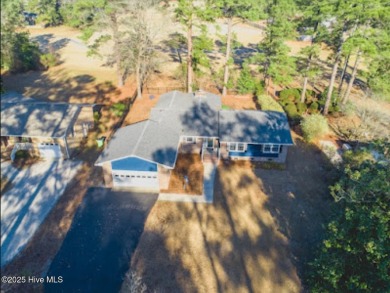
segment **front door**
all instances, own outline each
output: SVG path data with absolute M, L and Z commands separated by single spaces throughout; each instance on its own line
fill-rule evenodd
M 214 139 L 212 138 L 207 138 L 206 141 L 206 147 L 212 149 L 214 146 Z

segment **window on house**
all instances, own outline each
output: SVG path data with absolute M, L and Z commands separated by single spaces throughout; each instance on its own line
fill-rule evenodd
M 228 146 L 229 151 L 235 151 L 236 149 L 236 144 L 234 143 L 229 143 Z
M 279 153 L 279 151 L 280 145 L 266 144 L 267 145 L 263 145 L 263 153 Z
M 279 145 L 272 145 L 271 150 L 272 153 L 278 153 L 279 151 Z
M 228 146 L 229 151 L 231 151 L 244 152 L 245 150 L 245 144 L 243 143 L 229 143 Z
M 184 141 L 188 143 L 192 143 L 195 142 L 195 138 L 193 137 L 184 137 Z

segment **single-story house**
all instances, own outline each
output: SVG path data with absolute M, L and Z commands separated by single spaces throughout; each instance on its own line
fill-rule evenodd
M 70 158 L 71 154 L 77 149 L 82 138 L 86 137 L 89 129 L 94 126 L 93 111 L 93 105 L 45 102 L 30 98 L 14 92 L 9 92 L 1 95 L 1 151 L 2 155 L 10 153 L 12 160 L 17 150 L 28 150 L 34 152 L 44 158 Z
M 105 185 L 109 187 L 128 188 L 157 191 L 168 187 L 171 170 L 174 169 L 178 153 L 182 152 L 199 154 L 203 161 L 216 161 L 223 159 L 285 162 L 288 148 L 293 143 L 286 115 L 282 112 L 242 110 L 238 111 L 230 110 L 222 110 L 221 98 L 213 94 L 201 92 L 194 94 L 189 94 L 173 91 L 161 96 L 156 106 L 151 111 L 149 119 L 120 128 L 113 136 L 94 165 L 103 167 Z

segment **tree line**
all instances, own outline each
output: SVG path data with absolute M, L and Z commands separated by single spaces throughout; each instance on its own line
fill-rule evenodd
M 217 19 L 224 19 L 226 26 L 226 33 L 222 36 L 224 57 L 221 77 L 218 81 L 222 95 L 226 95 L 228 87 L 232 80 L 231 73 L 235 67 L 241 67 L 243 72 L 240 82 L 248 83 L 248 79 L 253 78 L 250 68 L 258 70 L 258 75 L 262 76 L 261 84 L 268 90 L 276 85 L 286 87 L 299 75 L 302 79 L 301 102 L 304 102 L 308 85 L 313 85 L 319 77 L 326 77 L 320 58 L 325 43 L 331 51 L 329 61 L 331 65 L 323 113 L 328 114 L 333 95 L 337 95 L 342 105 L 348 102 L 353 85 L 357 78 L 364 79 L 372 91 L 388 97 L 390 93 L 389 79 L 390 65 L 390 6 L 387 0 L 366 1 L 362 0 L 271 0 L 267 1 L 245 0 L 178 0 L 174 13 L 174 21 L 181 25 L 185 35 L 180 35 L 176 45 L 185 48 L 187 56 L 183 68 L 186 78 L 186 87 L 189 93 L 196 89 L 194 82 L 194 75 L 201 74 L 203 68 L 212 68 L 207 52 L 213 49 L 214 45 L 208 34 L 205 23 L 213 23 Z M 84 41 L 93 39 L 89 53 L 93 55 L 100 55 L 100 47 L 110 40 L 113 44 L 112 54 L 108 56 L 107 62 L 115 67 L 117 72 L 118 85 L 122 86 L 129 73 L 136 76 L 138 97 L 142 95 L 142 87 L 149 75 L 157 67 L 156 54 L 156 40 L 162 25 L 152 22 L 154 13 L 163 13 L 172 1 L 100 0 L 96 1 L 82 0 L 31 0 L 26 2 L 18 0 L 2 0 L 2 47 L 6 49 L 2 55 L 9 57 L 10 48 L 15 47 L 16 41 L 10 37 L 20 23 L 20 13 L 24 10 L 36 12 L 40 21 L 50 25 L 65 24 L 82 29 Z M 264 39 L 257 45 L 256 53 L 242 64 L 235 64 L 234 57 L 235 36 L 232 30 L 239 22 L 266 20 Z M 292 57 L 286 41 L 297 37 L 298 33 L 309 36 L 311 44 L 302 50 L 299 57 Z M 8 60 L 2 62 L 2 66 L 16 61 L 16 56 L 14 61 Z M 368 68 L 364 72 L 359 70 L 362 63 Z M 202 32 L 194 37 L 194 28 Z M 100 37 L 92 39 L 97 31 Z M 347 75 L 348 68 L 352 66 L 352 71 Z M 3 13 L 5 18 L 3 27 Z

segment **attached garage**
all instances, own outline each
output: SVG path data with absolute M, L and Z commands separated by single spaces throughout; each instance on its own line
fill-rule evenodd
M 127 158 L 111 162 L 113 183 L 113 186 L 119 188 L 128 188 L 151 189 L 159 190 L 159 182 L 157 168 L 157 164 L 133 157 Z
M 61 158 L 62 156 L 61 148 L 59 144 L 55 143 L 39 143 L 38 145 L 39 153 L 40 151 L 40 156 L 44 158 L 53 159 Z

